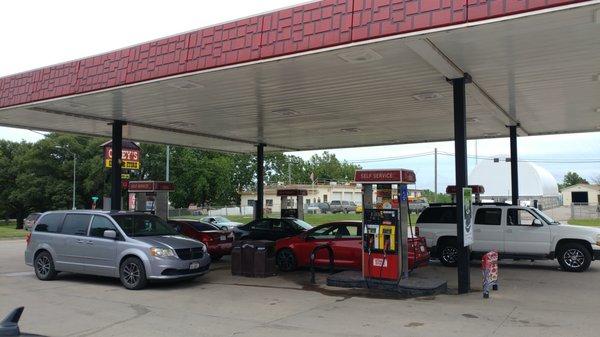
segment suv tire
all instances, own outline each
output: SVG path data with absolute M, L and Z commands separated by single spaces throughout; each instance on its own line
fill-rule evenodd
M 36 276 L 39 280 L 47 281 L 52 280 L 57 276 L 57 272 L 54 265 L 53 259 L 51 255 L 48 251 L 42 251 L 35 257 L 34 262 L 34 268 Z
M 557 259 L 563 270 L 570 272 L 582 272 L 588 269 L 592 260 L 591 254 L 587 248 L 582 244 L 575 242 L 562 244 L 558 250 Z
M 289 272 L 295 270 L 297 267 L 297 261 L 294 252 L 290 249 L 286 248 L 278 251 L 276 257 L 276 262 L 279 269 L 284 272 Z
M 147 284 L 147 278 L 144 265 L 142 261 L 136 257 L 129 257 L 122 262 L 120 266 L 119 273 L 121 284 L 126 288 L 130 290 L 139 290 L 145 288 Z
M 442 241 L 438 246 L 439 258 L 440 262 L 445 266 L 450 267 L 456 267 L 457 265 L 458 250 L 456 240 L 448 239 Z

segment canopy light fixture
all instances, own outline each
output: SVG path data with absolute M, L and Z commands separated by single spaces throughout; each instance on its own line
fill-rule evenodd
M 466 122 L 471 124 L 478 123 L 480 122 L 479 118 L 475 117 L 469 117 L 471 118 L 466 118 Z
M 424 93 L 421 93 L 413 95 L 412 98 L 418 101 L 424 101 L 441 99 L 443 97 L 440 93 L 434 92 L 428 92 Z
M 595 111 L 596 113 L 600 113 L 600 107 L 598 108 L 596 108 Z
M 488 132 L 483 134 L 484 137 L 497 137 L 502 135 L 501 133 L 497 132 Z
M 282 108 L 284 109 L 279 109 L 271 111 L 275 114 L 278 115 L 285 117 L 291 117 L 300 115 L 301 114 L 297 111 L 292 109 L 286 108 Z
M 204 88 L 205 87 L 201 84 L 196 83 L 188 80 L 177 80 L 169 82 L 165 85 L 171 87 L 183 90 L 188 90 Z
M 339 130 L 342 132 L 345 133 L 357 133 L 361 131 L 359 128 L 343 128 Z
M 600 82 L 600 73 L 596 73 L 598 74 L 594 74 L 592 78 L 592 80 L 596 82 Z
M 347 62 L 352 64 L 356 64 L 370 62 L 382 59 L 381 55 L 371 49 L 365 48 L 357 50 L 338 54 L 338 57 Z

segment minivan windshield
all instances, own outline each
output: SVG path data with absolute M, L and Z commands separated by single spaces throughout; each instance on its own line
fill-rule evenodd
M 112 215 L 113 219 L 117 222 L 126 235 L 130 237 L 157 236 L 172 235 L 179 235 L 177 232 L 158 216 L 147 214 L 120 214 L 116 215 Z

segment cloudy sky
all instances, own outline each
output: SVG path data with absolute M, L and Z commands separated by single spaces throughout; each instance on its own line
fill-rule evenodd
M 90 2 L 56 0 L 52 1 L 42 1 L 21 0 L 17 1 L 4 1 L 0 14 L 0 43 L 4 47 L 0 53 L 0 77 L 40 67 L 96 54 L 154 39 L 301 3 L 307 1 L 289 0 L 170 1 L 117 1 L 109 0 Z M 551 172 L 559 182 L 567 171 L 575 171 L 588 179 L 600 176 L 600 132 L 575 135 L 529 137 L 519 138 L 520 159 L 534 161 Z M 436 148 L 442 153 L 439 157 L 439 188 L 453 182 L 453 142 L 333 150 L 340 158 L 355 162 L 366 168 L 401 167 L 414 169 L 417 173 L 419 187 L 433 188 L 433 155 L 429 154 Z M 473 156 L 468 162 L 471 169 L 475 164 L 475 153 L 482 159 L 509 153 L 508 139 L 494 139 L 469 142 L 469 154 Z M 0 127 L 0 139 L 36 141 L 44 136 L 30 131 Z M 315 151 L 296 154 L 308 159 Z

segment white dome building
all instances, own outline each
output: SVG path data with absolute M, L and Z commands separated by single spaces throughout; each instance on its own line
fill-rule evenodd
M 545 209 L 558 206 L 561 199 L 556 179 L 545 169 L 535 164 L 526 162 L 518 162 L 519 186 L 519 199 L 522 204 L 525 203 L 533 205 L 533 200 L 537 200 L 539 207 Z M 468 182 L 471 185 L 480 185 L 484 186 L 485 192 L 481 197 L 484 199 L 492 199 L 499 202 L 509 201 L 512 199 L 511 184 L 510 159 L 505 157 L 498 157 L 493 160 L 483 160 L 479 162 L 469 175 Z

